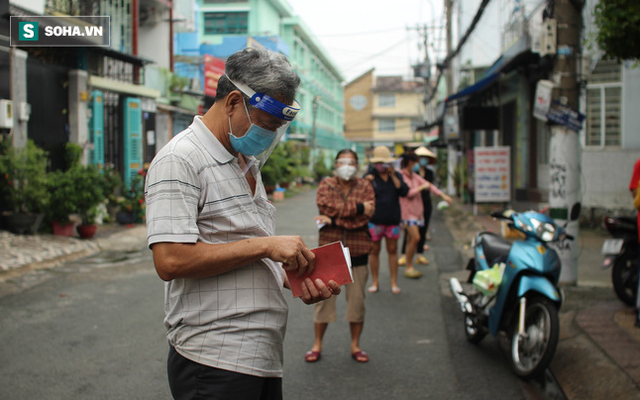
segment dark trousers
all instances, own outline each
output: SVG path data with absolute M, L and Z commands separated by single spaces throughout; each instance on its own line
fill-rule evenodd
M 263 378 L 215 368 L 199 364 L 187 359 L 178 353 L 170 346 L 168 361 L 168 373 L 170 389 L 175 400 L 282 400 L 282 378 Z

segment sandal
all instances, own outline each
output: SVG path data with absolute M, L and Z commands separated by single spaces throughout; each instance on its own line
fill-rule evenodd
M 310 350 L 312 351 L 308 351 L 305 355 L 305 361 L 311 363 L 319 361 L 321 357 L 321 353 L 318 351 Z
M 393 286 L 391 289 L 391 292 L 394 294 L 399 294 L 401 293 L 401 289 L 397 286 Z
M 357 351 L 353 353 L 352 354 L 352 358 L 356 361 L 361 363 L 365 363 L 369 361 L 369 358 L 367 354 L 363 351 Z
M 419 271 L 415 269 L 413 269 L 405 271 L 404 276 L 408 278 L 415 279 L 420 278 L 423 274 Z
M 377 285 L 372 285 L 368 288 L 368 292 L 370 293 L 374 293 L 378 292 L 379 289 Z
M 398 259 L 398 265 L 401 266 L 407 265 L 406 264 L 406 258 L 404 255 L 402 256 Z
M 418 255 L 416 258 L 416 262 L 420 264 L 427 265 L 430 263 L 428 259 L 422 255 Z

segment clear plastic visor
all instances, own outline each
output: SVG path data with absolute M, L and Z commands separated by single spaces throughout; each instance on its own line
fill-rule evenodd
M 245 171 L 254 166 L 260 169 L 264 166 L 269 157 L 284 135 L 300 109 L 298 102 L 294 100 L 294 104 L 288 106 L 268 96 L 261 93 L 257 93 L 246 85 L 242 83 L 236 83 L 227 76 L 228 80 L 239 89 L 243 93 L 250 98 L 249 103 L 261 110 L 271 115 L 280 119 L 284 122 L 275 132 L 274 138 L 272 144 L 261 153 L 255 156 L 244 156 L 247 161 L 247 165 Z
M 247 166 L 245 169 L 245 173 L 250 167 L 255 165 L 258 169 L 262 168 L 270 156 L 276 146 L 277 146 L 289 127 L 291 122 L 289 121 L 284 124 L 275 131 L 274 139 L 271 145 L 261 153 L 255 156 L 244 156 L 247 161 Z

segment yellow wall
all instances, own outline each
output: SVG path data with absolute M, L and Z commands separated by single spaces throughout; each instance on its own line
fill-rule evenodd
M 373 70 L 370 71 L 348 84 L 344 90 L 345 114 L 345 130 L 344 135 L 347 140 L 358 141 L 371 140 L 373 132 L 373 123 L 372 119 L 373 99 L 372 89 L 373 83 Z M 358 99 L 362 100 L 359 102 L 355 101 Z
M 423 108 L 422 104 L 423 94 L 412 92 L 383 92 L 379 93 L 375 93 L 373 97 L 374 105 L 373 109 L 374 127 L 374 131 L 373 136 L 375 141 L 387 141 L 402 142 L 415 140 L 414 133 L 411 128 L 411 120 L 422 120 Z M 379 132 L 379 118 L 391 118 L 395 119 L 395 127 L 397 129 L 393 132 Z M 379 107 L 379 94 L 385 95 L 390 94 L 395 94 L 395 107 Z

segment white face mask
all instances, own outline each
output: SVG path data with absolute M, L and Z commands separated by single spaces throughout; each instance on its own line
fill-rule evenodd
M 342 165 L 336 169 L 336 173 L 338 177 L 344 180 L 348 181 L 352 179 L 356 174 L 358 169 L 354 166 L 348 165 Z

